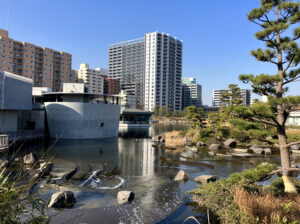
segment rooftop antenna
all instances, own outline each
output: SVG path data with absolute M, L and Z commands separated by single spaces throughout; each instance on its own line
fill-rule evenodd
M 8 11 L 7 24 L 7 31 L 9 32 L 10 18 L 10 10 L 8 7 Z

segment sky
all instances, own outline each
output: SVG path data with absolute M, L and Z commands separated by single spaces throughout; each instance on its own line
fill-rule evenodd
M 72 69 L 78 69 L 81 62 L 89 63 L 92 68 L 99 67 L 108 68 L 108 48 L 109 44 L 141 37 L 146 33 L 156 31 L 166 33 L 183 41 L 183 77 L 196 77 L 198 83 L 202 85 L 204 104 L 211 105 L 213 89 L 226 89 L 229 84 L 233 83 L 238 84 L 242 88 L 250 88 L 250 86 L 242 84 L 238 79 L 239 74 L 254 74 L 267 73 L 274 74 L 276 71 L 274 66 L 267 63 L 258 62 L 250 55 L 250 51 L 259 47 L 263 47 L 263 43 L 254 37 L 254 33 L 259 30 L 258 26 L 248 21 L 247 16 L 251 9 L 259 6 L 259 0 L 216 0 L 212 1 L 198 0 L 105 0 L 89 0 L 83 1 L 71 0 L 0 0 L 0 28 L 5 29 L 9 28 L 9 36 L 14 39 L 67 52 L 72 54 Z M 300 81 L 289 86 L 289 95 L 300 95 Z

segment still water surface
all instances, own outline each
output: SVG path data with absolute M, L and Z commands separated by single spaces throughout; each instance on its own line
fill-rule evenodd
M 77 201 L 74 208 L 61 211 L 51 210 L 53 223 L 157 223 L 182 223 L 190 215 L 201 217 L 201 213 L 196 209 L 188 196 L 185 192 L 198 186 L 193 180 L 197 176 L 205 174 L 212 174 L 222 178 L 226 177 L 233 172 L 241 171 L 251 167 L 249 159 L 235 158 L 226 159 L 226 158 L 217 159 L 205 153 L 181 152 L 182 156 L 189 157 L 214 166 L 214 169 L 182 165 L 175 165 L 169 166 L 160 160 L 160 155 L 169 158 L 180 159 L 179 154 L 169 153 L 157 148 L 152 147 L 151 137 L 164 132 L 174 130 L 182 130 L 186 128 L 184 125 L 171 124 L 167 125 L 156 125 L 146 129 L 120 129 L 119 138 L 100 140 L 61 140 L 55 143 L 50 141 L 47 150 L 47 158 L 52 158 L 55 165 L 67 169 L 75 166 L 79 170 L 75 176 L 66 183 L 56 184 L 48 184 L 54 181 L 50 180 L 39 189 L 42 199 L 49 200 L 52 193 L 63 190 L 70 190 L 74 192 Z M 119 190 L 129 190 L 135 192 L 135 198 L 132 203 L 119 206 L 116 206 L 116 196 Z M 174 177 L 181 168 L 189 174 L 189 182 L 173 182 Z M 278 162 L 278 158 L 277 157 L 263 158 L 263 161 Z M 261 162 L 261 158 L 253 158 L 253 163 Z

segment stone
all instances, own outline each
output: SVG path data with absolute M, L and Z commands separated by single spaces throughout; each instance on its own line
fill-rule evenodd
M 0 169 L 8 168 L 10 166 L 10 162 L 7 160 L 3 160 L 5 161 L 1 161 Z
M 18 163 L 23 163 L 24 161 L 22 157 L 17 157 L 19 158 L 15 158 L 13 161 L 13 162 Z
M 237 143 L 235 139 L 231 138 L 229 139 L 228 139 L 224 142 L 224 146 L 230 148 L 236 147 Z
M 226 154 L 216 153 L 216 156 L 223 157 L 232 157 L 232 155 L 230 154 Z
M 265 153 L 264 149 L 262 148 L 254 148 L 252 149 L 253 153 L 257 154 L 261 154 L 260 155 Z
M 209 155 L 214 156 L 217 154 L 214 152 L 208 152 Z
M 210 182 L 215 182 L 217 179 L 217 177 L 213 175 L 203 175 L 199 176 L 195 178 L 194 177 L 194 181 L 199 183 L 206 184 Z
M 248 149 L 235 148 L 234 151 L 237 152 L 247 153 L 248 151 Z
M 217 151 L 215 150 L 221 150 L 221 145 L 219 144 L 212 144 L 209 146 L 209 150 Z
M 289 148 L 292 150 L 299 150 L 299 146 L 296 144 L 297 145 L 293 145 Z
M 78 168 L 76 164 L 70 161 L 66 160 L 56 160 L 51 172 L 51 174 L 54 178 L 55 176 L 57 181 L 58 180 L 64 179 L 68 180 L 77 172 Z
M 265 148 L 264 151 L 265 155 L 271 155 L 272 153 L 272 152 L 271 148 Z
M 24 164 L 32 165 L 36 163 L 39 159 L 38 155 L 35 153 L 30 153 L 26 155 L 23 157 Z
M 201 147 L 205 146 L 205 143 L 201 141 L 198 141 L 196 144 L 197 147 Z
M 67 208 L 71 207 L 75 204 L 76 200 L 74 196 L 74 193 L 70 191 L 61 191 L 63 192 L 58 192 L 52 195 L 51 198 L 51 199 L 48 205 L 49 209 L 50 207 L 55 208 Z
M 127 203 L 133 200 L 135 195 L 132 191 L 119 191 L 117 195 L 117 202 L 119 205 L 122 204 Z
M 232 156 L 239 157 L 253 157 L 253 155 L 249 153 L 231 153 Z
M 185 147 L 190 151 L 196 153 L 198 152 L 198 148 L 194 147 Z
M 49 175 L 52 170 L 53 166 L 53 163 L 49 162 L 44 162 L 40 164 L 39 171 L 40 171 L 42 176 L 44 176 Z
M 188 175 L 184 172 L 186 171 L 180 170 L 176 176 L 175 176 L 174 180 L 177 181 L 188 180 Z

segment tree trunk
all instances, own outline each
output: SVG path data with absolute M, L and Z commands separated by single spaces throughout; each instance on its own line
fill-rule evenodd
M 289 152 L 289 150 L 287 146 L 287 140 L 285 130 L 285 126 L 278 128 L 278 136 L 280 148 L 281 163 L 283 170 L 283 176 L 282 176 L 285 188 L 285 191 L 286 193 L 297 194 L 297 191 L 295 186 L 294 179 L 292 175 L 291 171 L 287 170 L 291 167 Z

